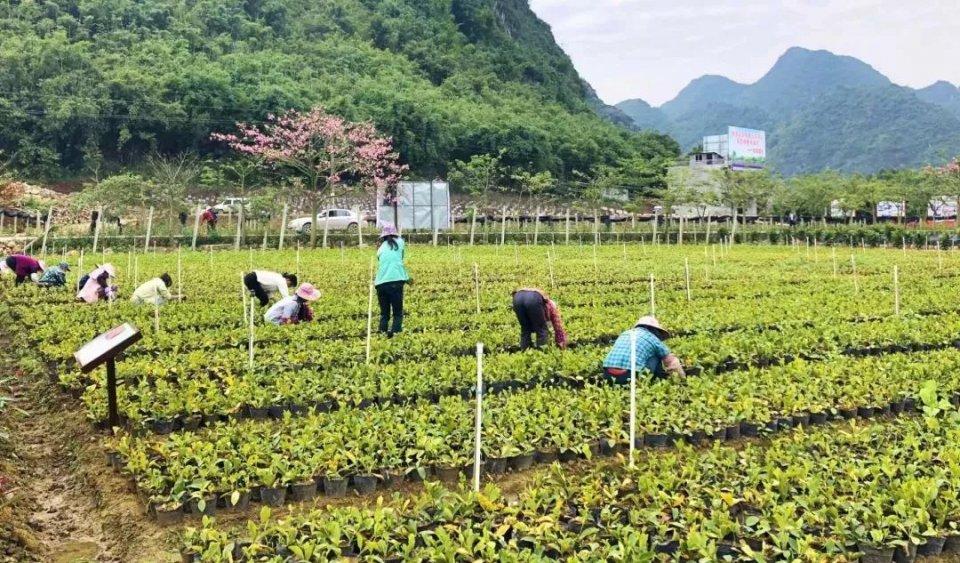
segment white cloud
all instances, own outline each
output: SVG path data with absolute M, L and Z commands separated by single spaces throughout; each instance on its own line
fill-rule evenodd
M 859 57 L 898 83 L 919 88 L 941 79 L 960 84 L 960 65 L 955 60 L 960 51 L 957 0 L 695 0 L 674 0 L 671 4 L 658 0 L 530 0 L 532 9 L 552 26 L 558 40 L 584 76 L 609 103 L 637 96 L 657 105 L 674 97 L 689 81 L 704 74 L 720 74 L 742 82 L 753 82 L 762 76 L 786 49 L 794 45 Z

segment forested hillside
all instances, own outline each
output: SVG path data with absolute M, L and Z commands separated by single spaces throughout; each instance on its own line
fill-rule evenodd
M 669 133 L 686 149 L 696 146 L 704 135 L 725 133 L 728 124 L 767 130 L 769 163 L 778 171 L 788 174 L 819 171 L 828 168 L 850 172 L 875 172 L 882 169 L 917 166 L 944 161 L 960 149 L 960 90 L 944 81 L 918 91 L 892 84 L 887 77 L 857 58 L 792 47 L 783 54 L 769 72 L 754 84 L 740 84 L 722 76 L 708 75 L 695 79 L 672 100 L 655 109 L 640 100 L 628 100 L 616 105 L 631 117 L 639 128 Z
M 38 0 L 30 2 L 5 2 L 0 9 L 0 159 L 29 175 L 50 177 L 135 166 L 148 154 L 192 151 L 214 156 L 223 149 L 209 141 L 210 131 L 229 129 L 236 120 L 256 121 L 290 108 L 304 109 L 319 104 L 352 120 L 373 120 L 380 129 L 393 136 L 402 158 L 417 175 L 443 174 L 451 161 L 505 150 L 503 163 L 564 177 L 639 154 L 671 154 L 677 147 L 671 140 L 655 134 L 635 134 L 598 117 L 588 104 L 587 88 L 545 24 L 535 17 L 524 0 Z

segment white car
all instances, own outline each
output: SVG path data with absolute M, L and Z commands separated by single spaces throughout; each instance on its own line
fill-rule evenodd
M 249 198 L 231 197 L 226 198 L 220 203 L 214 206 L 213 209 L 219 212 L 225 212 L 238 213 L 242 207 L 245 210 L 249 209 Z
M 337 230 L 353 229 L 357 227 L 359 223 L 359 219 L 352 211 L 344 209 L 331 209 L 318 212 L 318 227 L 321 231 L 325 229 L 332 231 Z M 287 228 L 299 233 L 308 233 L 312 230 L 313 216 L 296 218 L 288 222 Z

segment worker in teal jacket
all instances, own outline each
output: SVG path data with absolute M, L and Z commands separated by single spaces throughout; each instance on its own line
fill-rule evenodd
M 378 269 L 374 284 L 376 288 L 380 310 L 379 333 L 386 333 L 389 338 L 402 331 L 404 285 L 412 281 L 407 273 L 404 263 L 404 254 L 405 244 L 396 227 L 390 223 L 383 226 L 378 245 Z M 392 326 L 388 329 L 392 314 Z

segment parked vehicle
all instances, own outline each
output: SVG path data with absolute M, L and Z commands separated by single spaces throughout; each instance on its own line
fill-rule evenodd
M 352 211 L 345 209 L 331 209 L 321 211 L 318 215 L 318 228 L 322 230 L 325 228 L 328 230 L 339 230 L 352 229 L 357 227 L 359 223 L 359 218 Z M 308 233 L 312 230 L 313 216 L 307 216 L 294 219 L 288 222 L 287 228 L 299 233 Z
M 233 197 L 228 197 L 212 208 L 219 212 L 223 212 L 238 213 L 242 207 L 245 211 L 249 209 L 249 198 Z

